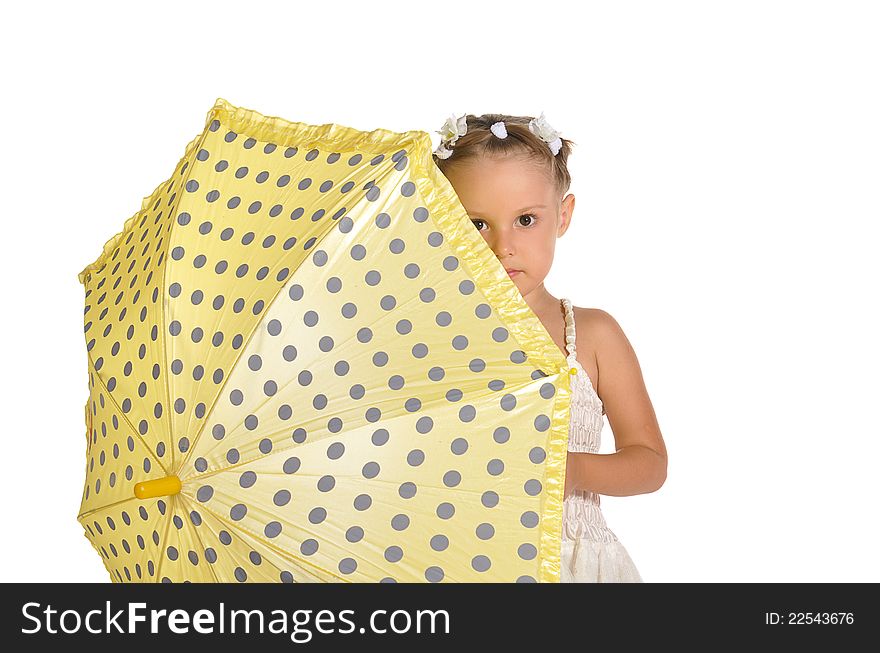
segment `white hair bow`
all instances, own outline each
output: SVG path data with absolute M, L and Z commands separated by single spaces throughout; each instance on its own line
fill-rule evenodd
M 529 128 L 532 133 L 536 135 L 548 144 L 554 156 L 558 153 L 562 145 L 562 141 L 558 133 L 546 120 L 543 111 L 538 119 L 532 119 L 529 123 Z
M 466 114 L 457 118 L 453 115 L 450 116 L 438 132 L 441 136 L 441 143 L 434 152 L 439 158 L 446 159 L 452 154 L 452 150 L 445 146 L 455 144 L 459 137 L 467 133 L 467 129 Z

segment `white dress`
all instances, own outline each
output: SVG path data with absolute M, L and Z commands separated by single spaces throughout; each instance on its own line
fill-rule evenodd
M 624 546 L 607 526 L 600 508 L 600 495 L 590 491 L 573 491 L 563 502 L 563 519 L 560 582 L 642 582 L 642 578 Z M 568 451 L 598 453 L 603 424 L 604 406 L 594 389 L 586 371 L 576 359 L 576 335 L 574 313 L 571 301 L 564 297 L 562 301 L 565 311 L 567 361 L 578 370 L 571 378 L 572 394 Z

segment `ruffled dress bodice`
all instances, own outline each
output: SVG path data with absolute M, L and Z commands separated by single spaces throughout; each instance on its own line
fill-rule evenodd
M 563 501 L 562 556 L 562 582 L 640 582 L 641 578 L 633 562 L 613 531 L 608 527 L 600 508 L 600 496 L 593 491 L 575 490 Z M 561 299 L 565 312 L 565 338 L 568 364 L 577 370 L 571 378 L 570 424 L 568 450 L 572 452 L 599 453 L 605 411 L 603 403 L 593 387 L 588 374 L 576 357 L 576 331 L 572 303 L 567 299 Z

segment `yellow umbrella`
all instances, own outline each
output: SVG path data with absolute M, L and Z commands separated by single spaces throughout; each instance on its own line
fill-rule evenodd
M 559 580 L 562 498 L 567 446 L 570 388 L 567 361 L 471 222 L 450 184 L 434 165 L 427 132 L 361 131 L 336 124 L 311 125 L 263 115 L 218 99 L 170 177 L 161 183 L 79 278 L 85 289 L 84 331 L 88 354 L 87 451 L 86 482 L 78 519 L 114 581 L 555 582 Z

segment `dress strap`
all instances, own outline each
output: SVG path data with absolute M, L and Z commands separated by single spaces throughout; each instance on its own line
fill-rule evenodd
M 565 298 L 561 300 L 565 310 L 565 335 L 566 347 L 570 356 L 576 356 L 576 333 L 575 322 L 572 303 L 569 299 Z

